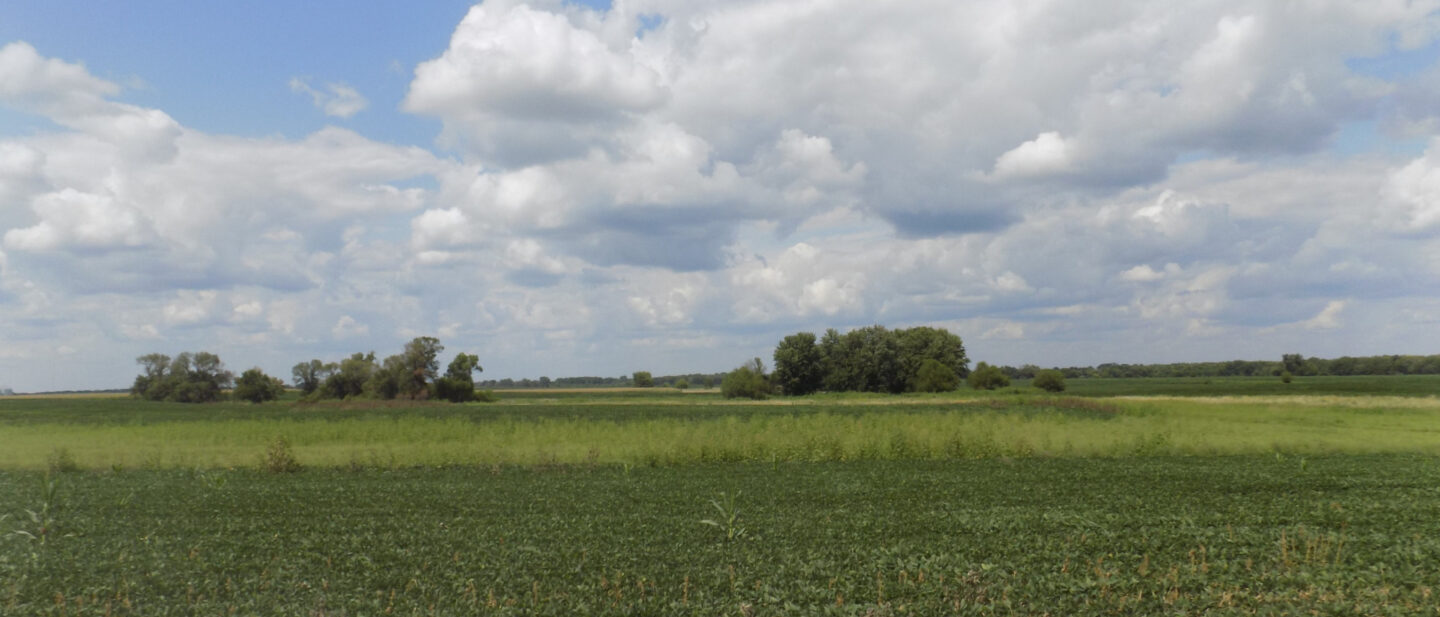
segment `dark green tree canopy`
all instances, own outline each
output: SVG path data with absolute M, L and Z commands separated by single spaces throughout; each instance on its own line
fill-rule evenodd
M 138 375 L 131 389 L 133 395 L 152 400 L 199 403 L 218 401 L 222 393 L 233 381 L 233 374 L 226 370 L 219 357 L 209 352 L 183 352 L 172 359 L 164 354 L 153 353 L 137 358 L 137 362 L 142 366 L 142 373 Z
M 774 364 L 773 383 L 786 395 L 799 396 L 814 393 L 821 388 L 825 376 L 823 358 L 815 334 L 808 332 L 801 332 L 784 338 L 777 347 L 773 356 Z
M 258 403 L 278 399 L 284 392 L 284 384 L 280 379 L 268 376 L 258 367 L 245 370 L 236 381 L 234 390 L 232 394 L 235 399 Z

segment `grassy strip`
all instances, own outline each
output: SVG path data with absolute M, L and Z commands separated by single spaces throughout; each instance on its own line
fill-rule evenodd
M 252 471 L 179 471 L 61 474 L 58 490 L 46 492 L 37 473 L 0 473 L 0 502 L 15 510 L 5 524 L 31 535 L 0 535 L 0 615 L 270 615 L 497 614 L 832 615 L 1417 614 L 1432 612 L 1440 575 L 1440 520 L 1433 516 L 1440 466 L 1429 457 L 1258 457 L 690 465 L 664 468 L 570 467 L 345 472 L 336 470 L 273 475 Z M 49 532 L 42 536 L 19 508 L 46 512 Z
M 1001 398 L 967 402 L 894 405 L 717 406 L 709 413 L 672 405 L 649 408 L 563 406 L 547 415 L 540 406 L 516 408 L 531 415 L 488 415 L 494 407 L 441 406 L 424 408 L 427 414 L 407 415 L 391 410 L 381 415 L 326 418 L 311 416 L 129 424 L 17 424 L 0 431 L 0 469 L 36 469 L 58 466 L 85 468 L 218 468 L 255 466 L 271 441 L 283 435 L 302 464 L 325 467 L 398 467 L 414 465 L 585 464 L 665 465 L 720 461 L 825 461 L 1018 457 L 1094 457 L 1282 453 L 1440 453 L 1440 406 L 1399 398 L 1346 399 L 1343 405 L 1320 400 L 1236 399 L 1219 404 L 1201 399 L 1115 401 L 1032 398 L 1017 402 Z M 608 418 L 590 415 L 595 408 L 606 411 Z

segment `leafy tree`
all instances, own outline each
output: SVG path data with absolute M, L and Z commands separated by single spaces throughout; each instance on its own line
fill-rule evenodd
M 854 391 L 899 393 L 905 390 L 906 384 L 899 365 L 899 344 L 895 334 L 879 324 L 855 329 L 841 336 L 832 329 L 827 331 L 820 344 L 825 367 L 824 389 L 831 391 Z
M 758 357 L 725 375 L 721 384 L 721 393 L 726 399 L 741 398 L 747 398 L 759 400 L 768 398 L 772 391 L 771 385 L 765 374 L 763 363 Z
M 654 383 L 653 378 L 651 373 L 647 371 L 635 371 L 632 376 L 632 383 L 634 387 L 648 388 L 653 387 Z
M 1056 393 L 1064 391 L 1066 387 L 1063 374 L 1060 370 L 1049 369 L 1036 372 L 1032 384 L 1036 387 L 1049 392 Z
M 293 383 L 306 396 L 318 390 L 328 377 L 328 373 L 333 371 L 333 365 L 328 365 L 317 359 L 313 359 L 307 362 L 300 362 L 292 368 Z
M 460 353 L 452 361 L 447 368 L 446 374 L 436 382 L 436 397 L 453 402 L 469 402 L 477 399 L 473 377 L 474 372 L 483 372 L 477 355 Z
M 1280 376 L 1283 383 L 1287 384 L 1292 383 L 1293 379 L 1293 374 L 1287 370 L 1282 372 Z
M 233 382 L 233 374 L 226 370 L 218 356 L 207 352 L 190 353 L 185 351 L 172 359 L 162 354 L 149 354 L 136 359 L 144 367 L 142 374 L 137 377 L 131 390 L 133 394 L 147 399 L 177 402 L 212 402 L 218 400 L 223 390 Z
M 538 381 L 541 388 L 549 388 L 552 384 L 552 380 L 547 376 L 541 376 Z
M 898 344 L 898 361 L 900 375 L 908 389 L 923 391 L 917 384 L 920 369 L 927 360 L 934 360 L 949 368 L 959 379 L 968 376 L 968 359 L 960 337 L 942 328 L 935 328 L 923 326 L 894 331 Z
M 959 377 L 951 367 L 933 358 L 926 358 L 918 369 L 916 377 L 912 381 L 913 389 L 918 392 L 948 392 L 957 389 L 961 381 Z
M 386 357 L 371 375 L 364 388 L 365 395 L 374 398 L 389 400 L 399 397 L 402 391 L 402 383 L 408 378 L 405 359 L 402 355 L 398 354 Z
M 237 380 L 232 394 L 235 399 L 258 403 L 277 399 L 284 393 L 284 384 L 280 379 L 268 376 L 260 368 L 252 368 L 243 372 Z
M 1283 370 L 1295 374 L 1303 372 L 1305 365 L 1305 360 L 1302 354 L 1282 354 L 1282 360 Z
M 809 332 L 801 332 L 785 337 L 777 346 L 773 356 L 775 369 L 772 378 L 774 382 L 784 394 L 798 396 L 810 394 L 819 390 L 823 384 L 825 376 L 824 359 L 815 335 Z
M 339 399 L 361 396 L 365 391 L 366 386 L 378 370 L 374 352 L 364 353 L 356 353 L 337 364 L 326 364 L 327 378 L 323 381 L 320 391 L 324 397 Z
M 438 354 L 444 350 L 438 339 L 431 337 L 417 337 L 405 345 L 402 357 L 403 367 L 397 376 L 399 383 L 399 395 L 412 399 L 423 399 L 429 396 L 429 385 L 437 380 L 439 369 Z
M 682 377 L 673 382 L 672 385 L 675 389 L 684 390 L 689 388 L 690 384 L 688 380 Z
M 1010 379 L 1000 369 L 981 361 L 967 379 L 972 388 L 979 390 L 991 390 L 1010 386 Z

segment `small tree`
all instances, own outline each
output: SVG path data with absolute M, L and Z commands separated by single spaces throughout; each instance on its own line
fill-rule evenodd
M 478 364 L 478 355 L 461 353 L 449 365 L 445 375 L 436 382 L 436 396 L 447 401 L 459 403 L 477 400 L 473 378 L 473 372 L 483 372 L 483 368 Z
M 1049 392 L 1056 393 L 1064 391 L 1066 387 L 1063 374 L 1059 370 L 1049 369 L 1036 372 L 1032 383 L 1036 387 Z
M 685 378 L 682 377 L 673 382 L 672 387 L 676 389 L 683 390 L 688 389 L 690 386 L 689 381 Z
M 308 395 L 316 391 L 328 377 L 327 367 L 332 365 L 327 365 L 317 358 L 306 362 L 299 363 L 292 368 L 293 383 L 304 395 Z
M 794 396 L 806 395 L 818 391 L 823 383 L 824 375 L 823 357 L 815 335 L 809 332 L 802 332 L 786 337 L 778 344 L 773 354 L 774 364 L 773 381 L 784 394 Z
M 1282 382 L 1287 384 L 1292 383 L 1293 379 L 1293 375 L 1290 370 L 1285 370 L 1280 375 Z
M 637 371 L 633 373 L 632 382 L 634 387 L 648 388 L 654 385 L 652 374 L 647 371 Z
M 984 362 L 980 362 L 969 376 L 968 381 L 972 388 L 979 390 L 992 390 L 1010 386 L 1010 379 L 1003 371 Z
M 762 401 L 772 393 L 772 387 L 764 372 L 763 362 L 756 358 L 725 375 L 721 384 L 721 393 L 726 399 L 739 398 L 748 398 Z
M 957 389 L 960 383 L 960 378 L 952 368 L 941 362 L 932 358 L 927 358 L 921 364 L 916 374 L 914 385 L 917 392 L 948 392 Z
M 235 399 L 258 403 L 277 399 L 284 393 L 284 384 L 280 379 L 268 376 L 260 368 L 252 368 L 243 372 L 238 380 L 232 394 Z

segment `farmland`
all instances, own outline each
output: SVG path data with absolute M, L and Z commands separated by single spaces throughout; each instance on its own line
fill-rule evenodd
M 0 400 L 0 610 L 0 614 L 48 615 L 811 614 L 1101 614 L 1298 613 L 1421 614 L 1434 610 L 1440 555 L 1440 400 L 1394 393 L 1393 382 L 1370 380 L 1366 395 L 1243 396 L 1053 397 L 1030 394 L 904 396 L 832 395 L 734 404 L 707 393 L 651 391 L 501 393 L 502 402 L 486 405 L 344 403 L 189 406 L 124 399 Z M 276 436 L 284 436 L 304 472 L 273 474 L 260 466 Z

